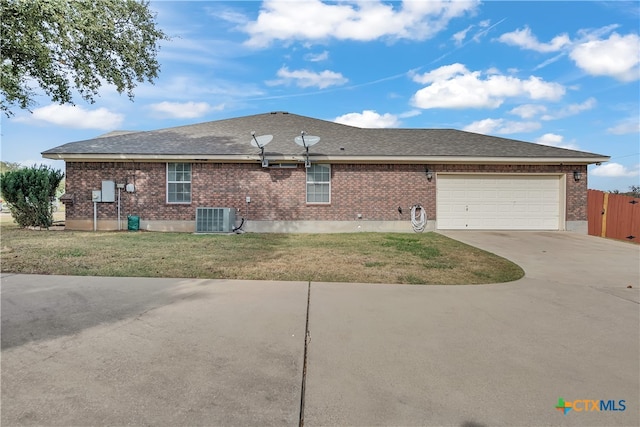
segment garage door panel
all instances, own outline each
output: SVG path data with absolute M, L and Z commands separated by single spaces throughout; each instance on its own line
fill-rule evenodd
M 480 205 L 476 206 L 470 207 L 469 212 L 472 214 L 477 214 L 481 215 L 488 214 L 497 214 L 498 209 L 498 205 Z
M 555 230 L 559 229 L 561 205 L 560 176 L 502 175 L 470 175 L 438 175 L 437 188 L 437 223 L 439 229 Z
M 456 205 L 450 207 L 449 212 L 460 215 L 465 214 L 467 210 L 464 205 Z
M 522 205 L 517 205 L 513 206 L 513 212 L 516 213 L 521 214 L 525 214 L 530 211 L 530 208 L 528 206 Z

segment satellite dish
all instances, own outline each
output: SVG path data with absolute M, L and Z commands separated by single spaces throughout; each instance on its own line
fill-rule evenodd
M 316 136 L 312 136 L 308 135 L 306 137 L 303 131 L 301 135 L 294 138 L 294 142 L 298 145 L 307 148 L 312 146 L 316 144 L 320 141 L 320 137 Z
M 265 146 L 270 142 L 272 141 L 273 137 L 273 135 L 267 135 L 255 136 L 255 133 L 252 134 L 253 138 L 250 142 L 252 146 L 262 149 Z

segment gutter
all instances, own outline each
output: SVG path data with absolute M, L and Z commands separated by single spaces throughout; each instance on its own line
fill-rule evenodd
M 351 156 L 317 155 L 309 154 L 310 161 L 318 163 L 398 164 L 536 164 L 580 165 L 609 162 L 610 157 L 597 155 L 586 157 L 481 157 L 459 156 Z M 166 162 L 177 161 L 199 163 L 253 163 L 262 161 L 261 156 L 256 154 L 234 155 L 174 154 L 90 154 L 42 153 L 43 158 L 73 162 L 135 161 L 156 162 Z M 297 162 L 304 163 L 306 157 L 302 155 L 271 155 L 265 152 L 265 158 L 272 163 L 283 162 Z

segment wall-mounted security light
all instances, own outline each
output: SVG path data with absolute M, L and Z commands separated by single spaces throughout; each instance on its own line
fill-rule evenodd
M 428 181 L 431 182 L 433 178 L 433 173 L 427 166 L 425 169 L 425 173 Z
M 580 181 L 581 177 L 581 172 L 577 170 L 576 170 L 574 171 L 573 172 L 573 176 L 575 182 Z

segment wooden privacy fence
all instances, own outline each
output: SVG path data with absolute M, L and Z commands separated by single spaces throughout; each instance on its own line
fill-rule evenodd
M 619 194 L 607 193 L 596 190 L 588 190 L 588 234 L 591 235 L 635 242 L 640 244 L 640 198 L 636 198 Z

